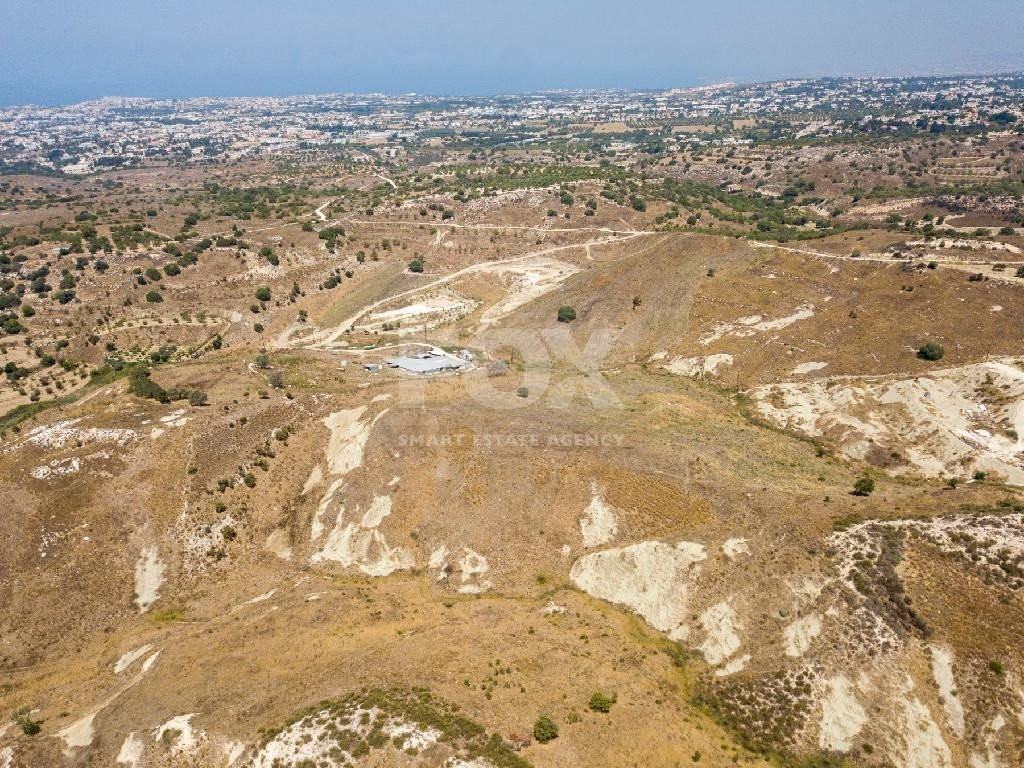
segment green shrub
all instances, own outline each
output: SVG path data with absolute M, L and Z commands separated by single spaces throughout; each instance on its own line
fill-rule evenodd
M 928 341 L 921 345 L 918 350 L 917 355 L 920 359 L 930 361 L 939 361 L 944 355 L 944 348 L 936 342 L 932 341 Z
M 409 262 L 408 267 L 411 272 L 418 273 L 422 273 L 424 270 L 424 264 L 422 260 L 417 258 Z
M 151 289 L 145 296 L 146 301 L 150 303 L 159 303 L 163 301 L 162 295 L 157 291 Z
M 41 730 L 41 724 L 31 718 L 31 711 L 28 707 L 17 710 L 11 717 L 11 721 L 19 727 L 25 735 L 30 736 L 38 734 Z
M 271 297 L 271 292 L 268 286 L 262 286 L 256 289 L 255 295 L 256 299 L 263 302 L 270 301 Z
M 588 704 L 589 709 L 595 712 L 608 713 L 617 699 L 617 696 L 614 694 L 610 697 L 601 692 L 594 692 L 591 697 Z
M 854 485 L 853 495 L 865 497 L 870 495 L 875 490 L 875 484 L 873 478 L 865 475 L 857 480 Z
M 558 322 L 567 323 L 576 319 L 577 315 L 573 307 L 569 306 L 560 306 L 557 312 L 557 318 Z
M 533 729 L 533 734 L 539 743 L 547 743 L 557 738 L 559 734 L 557 725 L 550 716 L 543 714 L 536 720 Z

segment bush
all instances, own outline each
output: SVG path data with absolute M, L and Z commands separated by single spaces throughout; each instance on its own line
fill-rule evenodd
M 539 743 L 547 743 L 557 738 L 559 734 L 557 725 L 547 714 L 542 714 L 536 721 L 533 728 L 533 734 Z
M 920 359 L 930 361 L 937 361 L 943 358 L 944 354 L 944 348 L 936 342 L 930 341 L 921 345 L 918 350 L 917 355 Z
M 874 479 L 868 476 L 863 476 L 856 481 L 854 485 L 853 495 L 864 497 L 869 496 L 875 489 Z
M 1024 266 L 1020 266 L 1016 271 L 1016 276 L 1020 278 L 1024 278 Z
M 129 391 L 134 395 L 144 398 L 153 399 L 163 403 L 169 402 L 170 398 L 167 392 L 159 385 L 150 379 L 148 370 L 141 368 L 134 368 L 129 375 Z
M 424 264 L 422 260 L 417 258 L 410 261 L 408 267 L 411 272 L 418 273 L 422 273 L 424 269 Z
M 557 312 L 557 318 L 558 322 L 567 323 L 576 319 L 577 315 L 573 307 L 569 306 L 560 306 Z
M 268 286 L 261 286 L 255 291 L 255 296 L 258 300 L 263 302 L 270 301 L 271 297 L 271 292 Z
M 608 713 L 617 699 L 617 696 L 614 694 L 610 697 L 600 692 L 595 692 L 591 697 L 588 704 L 590 710 L 602 713 Z
M 25 735 L 30 736 L 36 735 L 41 731 L 41 727 L 40 723 L 31 719 L 31 714 L 29 708 L 22 708 L 13 713 L 11 719 L 22 731 Z
M 162 295 L 158 291 L 152 290 L 146 293 L 145 298 L 147 302 L 152 303 L 159 303 L 163 301 Z
M 177 264 L 173 263 L 170 263 L 164 266 L 164 273 L 169 276 L 176 276 L 180 274 L 181 270 Z

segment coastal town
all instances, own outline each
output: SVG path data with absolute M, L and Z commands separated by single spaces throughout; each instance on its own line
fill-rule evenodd
M 768 141 L 832 139 L 844 137 L 983 131 L 994 123 L 1013 130 L 1023 116 L 1024 77 L 1008 75 L 954 78 L 788 80 L 740 85 L 732 83 L 655 91 L 557 91 L 507 96 L 445 97 L 416 94 L 320 95 L 281 97 L 198 98 L 181 100 L 112 97 L 60 107 L 26 106 L 0 108 L 0 168 L 78 175 L 154 163 L 193 164 L 221 163 L 262 156 L 330 154 L 353 162 L 395 161 L 399 154 L 419 148 L 445 149 L 469 143 L 488 149 L 535 149 L 581 142 L 612 162 L 627 162 L 636 153 L 677 153 L 700 146 L 742 146 Z

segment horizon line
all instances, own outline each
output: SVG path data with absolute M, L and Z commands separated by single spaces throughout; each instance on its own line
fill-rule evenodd
M 40 102 L 0 103 L 0 109 L 65 108 L 111 100 L 126 100 L 156 102 L 183 102 L 203 100 L 227 101 L 253 99 L 293 99 L 315 97 L 384 97 L 417 96 L 434 99 L 451 98 L 478 99 L 553 94 L 586 93 L 649 93 L 763 85 L 785 82 L 855 81 L 859 80 L 882 81 L 1007 78 L 1024 76 L 1024 68 L 1010 70 L 888 75 L 843 74 L 808 76 L 789 76 L 761 79 L 726 78 L 719 80 L 687 85 L 619 87 L 582 86 L 481 92 L 450 93 L 411 90 L 390 90 L 314 91 L 283 94 L 243 94 L 223 95 L 195 94 L 187 96 L 157 96 L 110 94 L 74 101 L 47 103 Z

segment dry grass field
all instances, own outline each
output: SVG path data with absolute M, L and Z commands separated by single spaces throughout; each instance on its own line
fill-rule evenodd
M 123 170 L 79 181 L 10 177 L 50 204 L 20 205 L 3 217 L 5 251 L 17 257 L 19 330 L 0 337 L 0 546 L 0 766 L 448 766 L 721 766 L 1008 768 L 1024 763 L 1024 614 L 1024 280 L 1015 277 L 1022 237 L 968 232 L 938 237 L 878 226 L 888 212 L 839 197 L 849 229 L 807 242 L 732 237 L 678 222 L 697 210 L 657 196 L 650 178 L 625 192 L 598 179 L 546 184 L 460 199 L 439 170 L 436 183 L 390 168 L 283 167 L 247 160 L 224 168 Z M 850 157 L 816 158 L 806 149 L 791 161 L 810 164 L 826 191 Z M 421 376 L 388 363 L 399 356 L 458 362 L 459 368 Z M 918 353 L 927 341 L 943 347 L 939 360 Z M 543 739 L 542 714 L 557 725 L 557 738 Z M 901 215 L 929 206 L 907 197 Z

